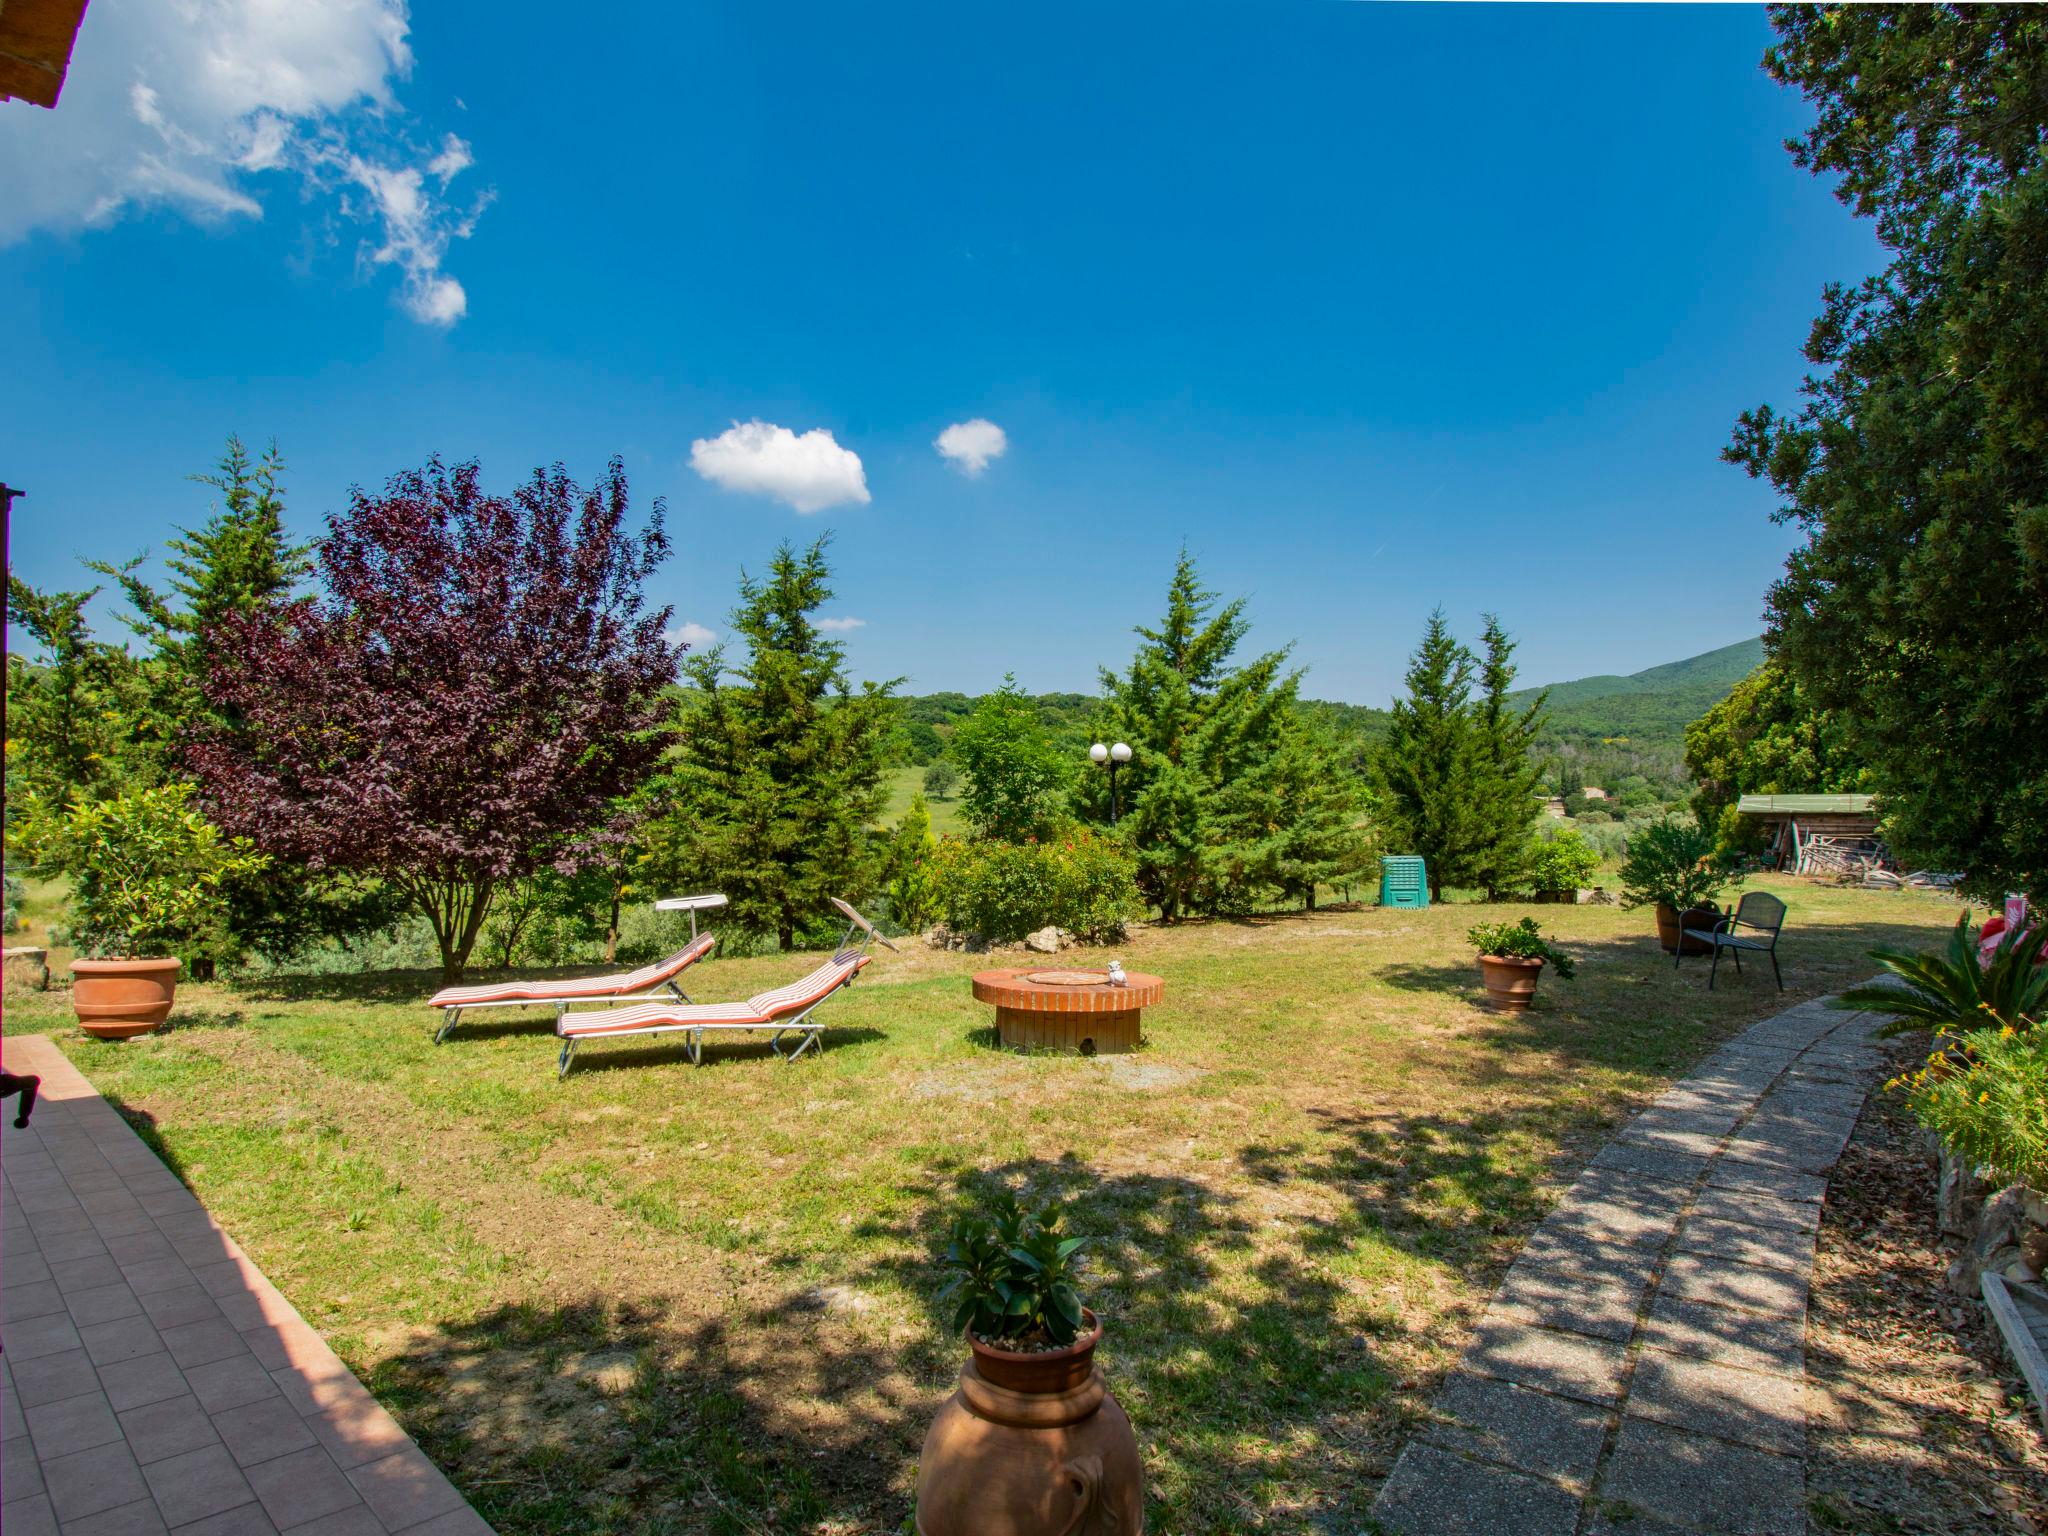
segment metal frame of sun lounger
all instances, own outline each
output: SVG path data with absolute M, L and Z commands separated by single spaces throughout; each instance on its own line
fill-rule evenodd
M 858 977 L 861 968 L 857 966 L 829 990 L 786 1019 L 767 1018 L 728 1022 L 687 1021 L 639 1026 L 607 1038 L 629 1038 L 673 1032 L 683 1032 L 685 1049 L 693 1066 L 701 1066 L 703 1037 L 707 1033 L 772 1031 L 769 1043 L 777 1056 L 791 1063 L 813 1047 L 822 1052 L 822 1025 L 811 1020 L 817 1009 Z M 841 898 L 834 897 L 829 900 L 848 918 L 848 927 L 831 961 L 834 965 L 864 954 L 874 942 L 896 953 L 898 948 L 875 930 L 872 924 Z M 590 1036 L 564 1036 L 558 1063 L 558 1082 L 565 1078 L 573 1062 L 577 1046 Z M 802 1036 L 793 1050 L 784 1050 L 783 1040 L 793 1034 Z M 851 943 L 857 930 L 865 935 L 857 947 Z M 556 1018 L 558 1033 L 564 1013 Z
M 565 1016 L 571 1004 L 632 1004 L 660 1000 L 665 989 L 677 1002 L 688 1004 L 693 1001 L 672 978 L 648 990 L 629 994 L 602 993 L 554 998 L 502 999 L 459 1004 L 449 1007 L 435 1037 L 435 1044 L 443 1043 L 466 1011 L 481 1008 L 510 1007 L 531 1008 L 549 1006 L 555 1007 L 557 1023 Z
M 669 978 L 650 987 L 629 993 L 605 992 L 534 998 L 507 998 L 458 1003 L 448 1007 L 434 1038 L 434 1044 L 442 1044 L 468 1010 L 480 1008 L 511 1007 L 525 1008 L 555 1006 L 557 1023 L 572 1004 L 629 1004 L 659 1000 L 665 989 L 677 1001 L 687 1005 L 693 1001 L 675 981 L 680 970 Z M 674 899 L 676 903 L 695 902 L 701 907 L 725 905 L 724 895 Z M 686 963 L 681 969 L 688 970 L 712 951 L 708 947 L 703 953 Z M 685 950 L 697 943 L 695 913 L 693 909 L 691 943 Z
M 827 1001 L 852 983 L 859 973 L 857 968 L 812 1002 L 786 1019 L 763 1019 L 728 1022 L 685 1022 L 639 1026 L 610 1038 L 635 1038 L 673 1032 L 683 1033 L 685 1049 L 692 1066 L 701 1066 L 704 1038 L 706 1033 L 770 1033 L 769 1045 L 779 1058 L 792 1062 L 813 1046 L 822 1051 L 822 1024 L 812 1021 L 812 1015 Z M 566 1036 L 558 1060 L 558 1082 L 566 1077 L 579 1044 L 596 1036 Z M 791 1033 L 802 1036 L 794 1049 L 785 1049 L 783 1041 Z

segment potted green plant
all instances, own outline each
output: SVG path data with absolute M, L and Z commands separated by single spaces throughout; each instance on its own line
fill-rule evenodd
M 921 1536 L 1051 1536 L 1065 1532 L 1138 1533 L 1143 1530 L 1144 1472 L 1127 1415 L 1108 1391 L 1093 1354 L 1102 1334 L 1100 1319 L 1080 1301 L 1074 1267 L 1086 1240 L 1064 1234 L 1058 1205 L 1029 1212 L 1007 1193 L 996 1200 L 991 1217 L 964 1216 L 954 1224 L 941 1263 L 949 1275 L 938 1296 L 971 1349 L 957 1388 L 928 1431 L 919 1466 L 916 1518 Z
M 1622 904 L 1626 907 L 1653 906 L 1661 945 L 1667 953 L 1678 953 L 1681 941 L 1687 954 L 1706 953 L 1710 947 L 1700 940 L 1681 938 L 1684 929 L 1708 930 L 1723 916 L 1714 899 L 1737 879 L 1727 863 L 1717 855 L 1715 836 L 1691 819 L 1668 818 L 1647 825 L 1628 839 L 1620 872 L 1623 883 Z
M 1524 1011 L 1530 1006 L 1543 965 L 1550 962 L 1561 979 L 1572 980 L 1575 968 L 1571 957 L 1547 942 L 1534 919 L 1525 917 L 1517 923 L 1481 923 L 1468 930 L 1468 940 L 1478 951 L 1478 960 L 1489 1003 L 1499 1011 Z
M 27 814 L 25 838 L 40 866 L 70 877 L 70 937 L 75 950 L 73 1003 L 83 1030 L 99 1038 L 124 1039 L 156 1029 L 168 1018 L 181 962 L 174 951 L 220 925 L 224 905 L 219 888 L 223 877 L 257 871 L 268 861 L 244 840 L 228 840 L 191 805 L 192 786 L 178 783 L 55 808 L 35 807 Z

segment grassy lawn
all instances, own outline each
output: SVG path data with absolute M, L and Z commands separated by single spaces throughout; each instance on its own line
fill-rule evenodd
M 889 795 L 882 814 L 883 825 L 894 826 L 909 809 L 914 796 L 922 791 L 925 767 L 903 767 L 890 770 L 884 775 Z M 953 795 L 943 800 L 927 797 L 933 832 L 938 836 L 953 834 L 966 835 L 969 829 L 962 820 L 957 787 Z
M 44 1029 L 129 1116 L 498 1529 L 508 1532 L 877 1532 L 907 1529 L 918 1445 L 963 1353 L 930 1307 L 932 1253 L 951 1217 L 1002 1184 L 1071 1200 L 1075 1227 L 1096 1239 L 1090 1297 L 1107 1322 L 1103 1361 L 1146 1450 L 1156 1532 L 1357 1530 L 1392 1454 L 1523 1235 L 1617 1120 L 1743 1024 L 1871 973 L 1871 944 L 1932 942 L 1957 914 L 1941 897 L 1837 890 L 1771 880 L 1791 904 L 1784 998 L 1753 970 L 1708 995 L 1703 964 L 1674 974 L 1643 911 L 1528 907 L 1581 961 L 1575 985 L 1546 976 L 1534 1011 L 1513 1019 L 1483 1012 L 1464 928 L 1524 908 L 1357 911 L 1144 931 L 1117 953 L 1168 980 L 1142 1053 L 1110 1060 L 1002 1054 L 965 978 L 991 960 L 913 947 L 881 957 L 829 1013 L 839 1029 L 825 1054 L 788 1067 L 758 1048 L 716 1046 L 694 1071 L 672 1045 L 592 1044 L 559 1086 L 547 1018 L 469 1026 L 438 1048 L 422 1000 L 433 979 L 415 971 L 185 989 L 172 1031 L 123 1046 L 87 1042 L 69 1025 L 62 994 L 10 1004 L 10 1031 Z M 694 975 L 696 997 L 738 996 L 809 968 L 801 958 L 709 962 Z

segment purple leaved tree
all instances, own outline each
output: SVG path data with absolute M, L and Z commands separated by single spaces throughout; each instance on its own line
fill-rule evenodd
M 191 744 L 186 758 L 216 822 L 280 858 L 381 877 L 409 895 L 433 925 L 447 982 L 458 981 L 495 896 L 508 883 L 547 866 L 569 874 L 600 859 L 631 830 L 612 817 L 612 802 L 648 777 L 662 749 L 663 689 L 675 679 L 677 649 L 663 638 L 671 611 L 645 612 L 641 585 L 669 552 L 659 499 L 644 530 L 627 529 L 628 485 L 619 460 L 587 491 L 556 464 L 504 498 L 481 490 L 475 462 L 446 467 L 438 459 L 392 477 L 380 496 L 356 489 L 318 547 L 322 596 L 220 620 L 207 692 L 230 726 Z

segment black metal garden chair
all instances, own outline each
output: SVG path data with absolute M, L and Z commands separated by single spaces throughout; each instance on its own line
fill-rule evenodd
M 1785 988 L 1774 950 L 1788 909 L 1783 901 L 1768 893 L 1752 892 L 1743 896 L 1734 913 L 1720 919 L 1711 930 L 1684 929 L 1673 968 L 1685 953 L 1685 938 L 1712 946 L 1712 957 L 1708 990 L 1712 990 L 1720 956 L 1724 950 L 1733 954 L 1738 974 L 1741 970 L 1741 954 L 1745 951 L 1768 955 L 1780 992 Z

